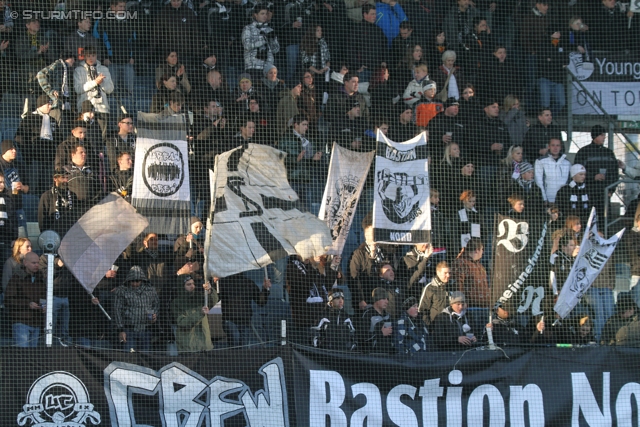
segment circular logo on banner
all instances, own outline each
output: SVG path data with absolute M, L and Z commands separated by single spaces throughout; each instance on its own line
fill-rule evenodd
M 594 70 L 593 63 L 589 62 L 585 62 L 582 54 L 578 52 L 573 52 L 569 54 L 569 62 L 568 67 L 578 79 L 582 81 L 588 79 L 592 74 Z
M 146 187 L 155 195 L 161 197 L 167 197 L 177 193 L 180 189 L 184 181 L 184 160 L 181 151 L 176 145 L 166 142 L 155 145 L 148 150 L 143 161 L 143 181 Z
M 30 425 L 47 426 L 84 426 L 88 420 L 93 425 L 100 424 L 101 419 L 100 414 L 93 410 L 93 406 L 89 401 L 88 393 L 84 384 L 75 376 L 67 372 L 57 371 L 42 376 L 32 384 L 27 397 L 27 403 L 23 406 L 24 411 L 18 415 L 17 421 L 19 425 L 24 425 L 29 419 Z

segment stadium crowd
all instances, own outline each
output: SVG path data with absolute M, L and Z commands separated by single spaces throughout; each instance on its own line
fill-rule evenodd
M 552 118 L 565 113 L 565 69 L 570 53 L 580 53 L 587 62 L 594 51 L 638 50 L 640 26 L 625 4 L 611 0 L 576 1 L 536 0 L 529 2 L 482 1 L 308 0 L 265 2 L 171 0 L 167 2 L 66 2 L 66 11 L 103 11 L 101 20 L 82 13 L 74 19 L 56 19 L 50 2 L 0 1 L 4 21 L 0 26 L 0 94 L 18 93 L 28 100 L 14 139 L 1 141 L 0 220 L 4 311 L 15 346 L 37 346 L 42 331 L 47 261 L 31 251 L 31 241 L 17 234 L 24 221 L 23 195 L 39 196 L 38 223 L 41 230 L 54 230 L 61 236 L 109 191 L 131 200 L 137 120 L 124 106 L 134 104 L 136 78 L 153 75 L 156 89 L 146 111 L 164 117 L 185 114 L 190 117 L 188 135 L 192 209 L 191 229 L 184 236 L 144 235 L 135 240 L 104 277 L 90 297 L 58 257 L 54 266 L 54 325 L 60 344 L 94 345 L 98 340 L 116 348 L 147 351 L 175 341 L 180 352 L 213 349 L 207 314 L 219 299 L 228 345 L 246 345 L 278 336 L 279 319 L 290 320 L 292 340 L 328 349 L 403 353 L 462 348 L 486 342 L 486 329 L 491 329 L 497 344 L 591 343 L 637 345 L 639 337 L 637 280 L 640 276 L 639 219 L 625 238 L 632 267 L 632 292 L 613 298 L 614 272 L 610 262 L 570 319 L 560 323 L 515 315 L 516 307 L 493 304 L 488 272 L 495 212 L 528 221 L 533 231 L 549 220 L 553 231 L 534 281 L 545 289 L 545 313 L 549 313 L 570 269 L 592 206 L 602 215 L 607 202 L 603 191 L 623 173 L 635 178 L 640 172 L 627 167 L 605 146 L 606 129 L 598 124 L 591 129 L 592 142 L 578 151 L 573 164 L 566 158 L 560 126 Z M 272 266 L 272 280 L 242 273 L 204 283 L 203 219 L 209 212 L 208 172 L 216 155 L 246 143 L 269 144 L 286 152 L 287 179 L 300 198 L 298 208 L 318 214 L 333 142 L 358 153 L 375 150 L 378 130 L 394 141 L 405 141 L 428 131 L 433 232 L 431 243 L 402 248 L 375 244 L 370 216 L 375 182 L 370 171 L 342 259 L 290 257 Z M 97 304 L 114 315 L 108 323 Z

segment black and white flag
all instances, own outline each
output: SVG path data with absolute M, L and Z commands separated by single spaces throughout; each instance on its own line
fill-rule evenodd
M 249 144 L 246 148 L 239 147 L 216 156 L 214 171 L 210 172 L 211 186 L 211 213 L 208 223 L 205 245 L 208 273 L 218 277 L 224 277 L 245 271 L 264 267 L 285 256 L 297 254 L 304 259 L 325 254 L 331 244 L 331 236 L 326 224 L 310 213 L 303 213 L 294 207 L 298 197 L 287 182 L 284 160 L 286 153 L 265 145 Z
M 328 253 L 332 255 L 340 255 L 343 250 L 366 178 L 376 152 L 360 153 L 346 149 L 334 143 L 325 190 L 318 217 L 326 223 L 330 230 L 333 243 Z
M 624 233 L 625 229 L 623 229 L 608 239 L 601 238 L 598 234 L 595 208 L 592 209 L 584 234 L 577 257 L 557 300 L 554 309 L 562 319 L 566 318 L 575 307 L 601 272 L 605 264 L 609 259 L 621 238 Z
M 136 143 L 134 174 L 131 204 L 150 221 L 146 231 L 167 234 L 181 234 L 188 231 L 191 208 L 190 203 L 189 162 L 186 138 L 186 128 L 184 116 L 180 115 L 160 118 L 156 114 L 138 113 L 138 136 Z
M 410 140 L 400 143 L 389 140 L 379 131 L 377 137 L 378 145 L 376 157 L 373 214 L 374 240 L 381 243 L 404 244 L 430 243 L 431 232 L 430 191 L 428 168 L 427 138 L 424 132 Z

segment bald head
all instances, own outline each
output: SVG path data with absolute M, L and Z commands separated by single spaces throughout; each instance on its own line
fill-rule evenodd
M 37 273 L 39 269 L 39 256 L 34 252 L 30 252 L 24 255 L 23 264 L 25 269 L 28 273 L 33 274 Z

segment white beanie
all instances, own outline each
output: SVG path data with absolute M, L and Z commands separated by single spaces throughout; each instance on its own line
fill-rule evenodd
M 586 172 L 586 170 L 584 166 L 580 164 L 574 164 L 570 169 L 570 176 L 573 178 L 576 174 L 584 172 L 585 174 Z

